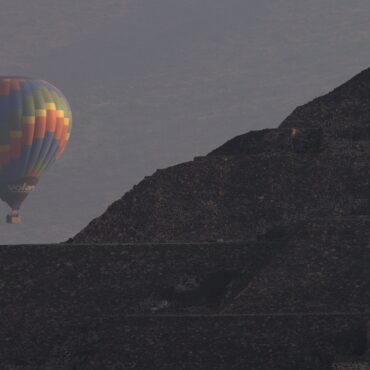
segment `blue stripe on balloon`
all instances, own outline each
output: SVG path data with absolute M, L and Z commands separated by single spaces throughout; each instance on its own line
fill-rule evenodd
M 5 173 L 7 177 L 7 181 L 14 181 L 19 178 L 22 177 L 22 170 L 23 164 L 22 166 L 21 158 L 17 159 L 14 159 L 10 162 L 8 166 L 5 170 Z
M 2 173 L 1 176 L 2 182 L 12 182 L 19 178 L 19 165 L 18 167 L 14 160 L 13 160 L 4 168 Z M 18 159 L 17 163 L 19 161 Z
M 43 165 L 47 155 L 51 147 L 53 141 L 54 133 L 55 132 L 46 132 L 44 137 L 42 147 L 39 155 L 38 162 L 39 163 L 42 165 Z
M 21 150 L 21 156 L 19 162 L 19 172 L 20 176 L 24 176 L 27 169 L 27 164 L 29 160 L 31 154 L 31 150 L 32 146 L 23 144 Z
M 8 109 L 9 103 L 9 96 L 0 96 L 0 123 L 8 123 L 9 117 L 9 107 Z
M 9 101 L 9 107 L 12 109 L 21 109 L 22 107 L 22 100 L 21 96 L 20 91 L 12 90 L 10 94 Z
M 55 158 L 56 155 L 59 148 L 59 144 L 57 140 L 53 139 L 53 141 L 50 149 L 44 161 L 43 170 L 44 168 L 44 170 L 48 168 Z
M 49 162 L 52 158 L 59 145 L 58 141 L 55 139 L 53 139 L 52 144 L 49 150 L 45 159 L 45 162 Z
M 34 139 L 33 141 L 31 153 L 30 158 L 28 162 L 26 171 L 28 175 L 30 175 L 36 164 L 43 144 L 43 139 Z
M 35 90 L 36 90 L 43 86 L 43 84 L 39 81 L 31 80 L 27 81 L 29 82 L 30 87 L 32 91 Z
M 32 95 L 32 93 L 29 86 L 29 81 L 23 81 L 22 83 L 21 81 L 20 88 L 22 93 L 28 95 Z

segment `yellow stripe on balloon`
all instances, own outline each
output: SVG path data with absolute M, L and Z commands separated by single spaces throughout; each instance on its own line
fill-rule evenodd
M 64 110 L 57 110 L 56 115 L 58 118 L 64 118 Z
M 45 106 L 46 104 L 46 109 L 51 110 L 56 110 L 56 106 L 55 103 L 46 103 Z
M 70 122 L 70 119 L 68 118 L 64 118 L 64 124 L 65 126 L 69 126 Z
M 47 115 L 47 111 L 44 109 L 36 109 L 35 112 L 36 117 L 46 117 Z
M 22 136 L 22 131 L 11 131 L 10 133 L 10 137 L 13 139 L 21 138 Z
M 23 117 L 22 118 L 22 123 L 25 124 L 35 124 L 35 117 L 33 116 L 25 116 Z

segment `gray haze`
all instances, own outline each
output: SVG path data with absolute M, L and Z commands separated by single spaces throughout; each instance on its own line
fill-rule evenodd
M 19 226 L 5 225 L 6 205 L 0 207 L 0 244 L 11 243 L 60 242 L 75 234 L 93 218 L 101 214 L 111 202 L 120 197 L 136 183 L 156 170 L 205 154 L 232 137 L 250 130 L 276 126 L 297 106 L 330 90 L 370 65 L 369 31 L 370 19 L 370 2 L 365 0 L 65 0 L 0 0 L 0 74 L 19 74 L 48 80 L 60 88 L 70 101 L 74 115 L 74 126 L 70 143 L 62 159 L 44 176 L 35 192 L 28 197 L 22 208 L 23 224 Z

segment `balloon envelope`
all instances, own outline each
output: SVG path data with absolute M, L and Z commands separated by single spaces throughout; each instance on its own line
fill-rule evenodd
M 0 77 L 0 198 L 4 201 L 14 210 L 18 210 L 23 201 L 34 188 L 43 172 L 61 156 L 70 137 L 72 122 L 71 109 L 66 99 L 58 89 L 46 81 L 14 76 L 10 77 Z

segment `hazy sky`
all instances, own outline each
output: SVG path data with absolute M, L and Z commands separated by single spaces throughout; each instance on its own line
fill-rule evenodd
M 370 2 L 366 0 L 85 0 L 1 0 L 0 25 L 0 74 L 19 74 L 48 80 L 62 90 L 70 101 L 74 115 L 74 126 L 70 143 L 63 157 L 42 179 L 36 191 L 28 197 L 22 208 L 23 224 L 19 226 L 5 225 L 6 205 L 0 206 L 0 244 L 15 243 L 60 242 L 73 235 L 145 176 L 157 170 L 205 154 L 232 137 L 250 130 L 276 126 L 297 106 L 332 89 L 370 65 Z

